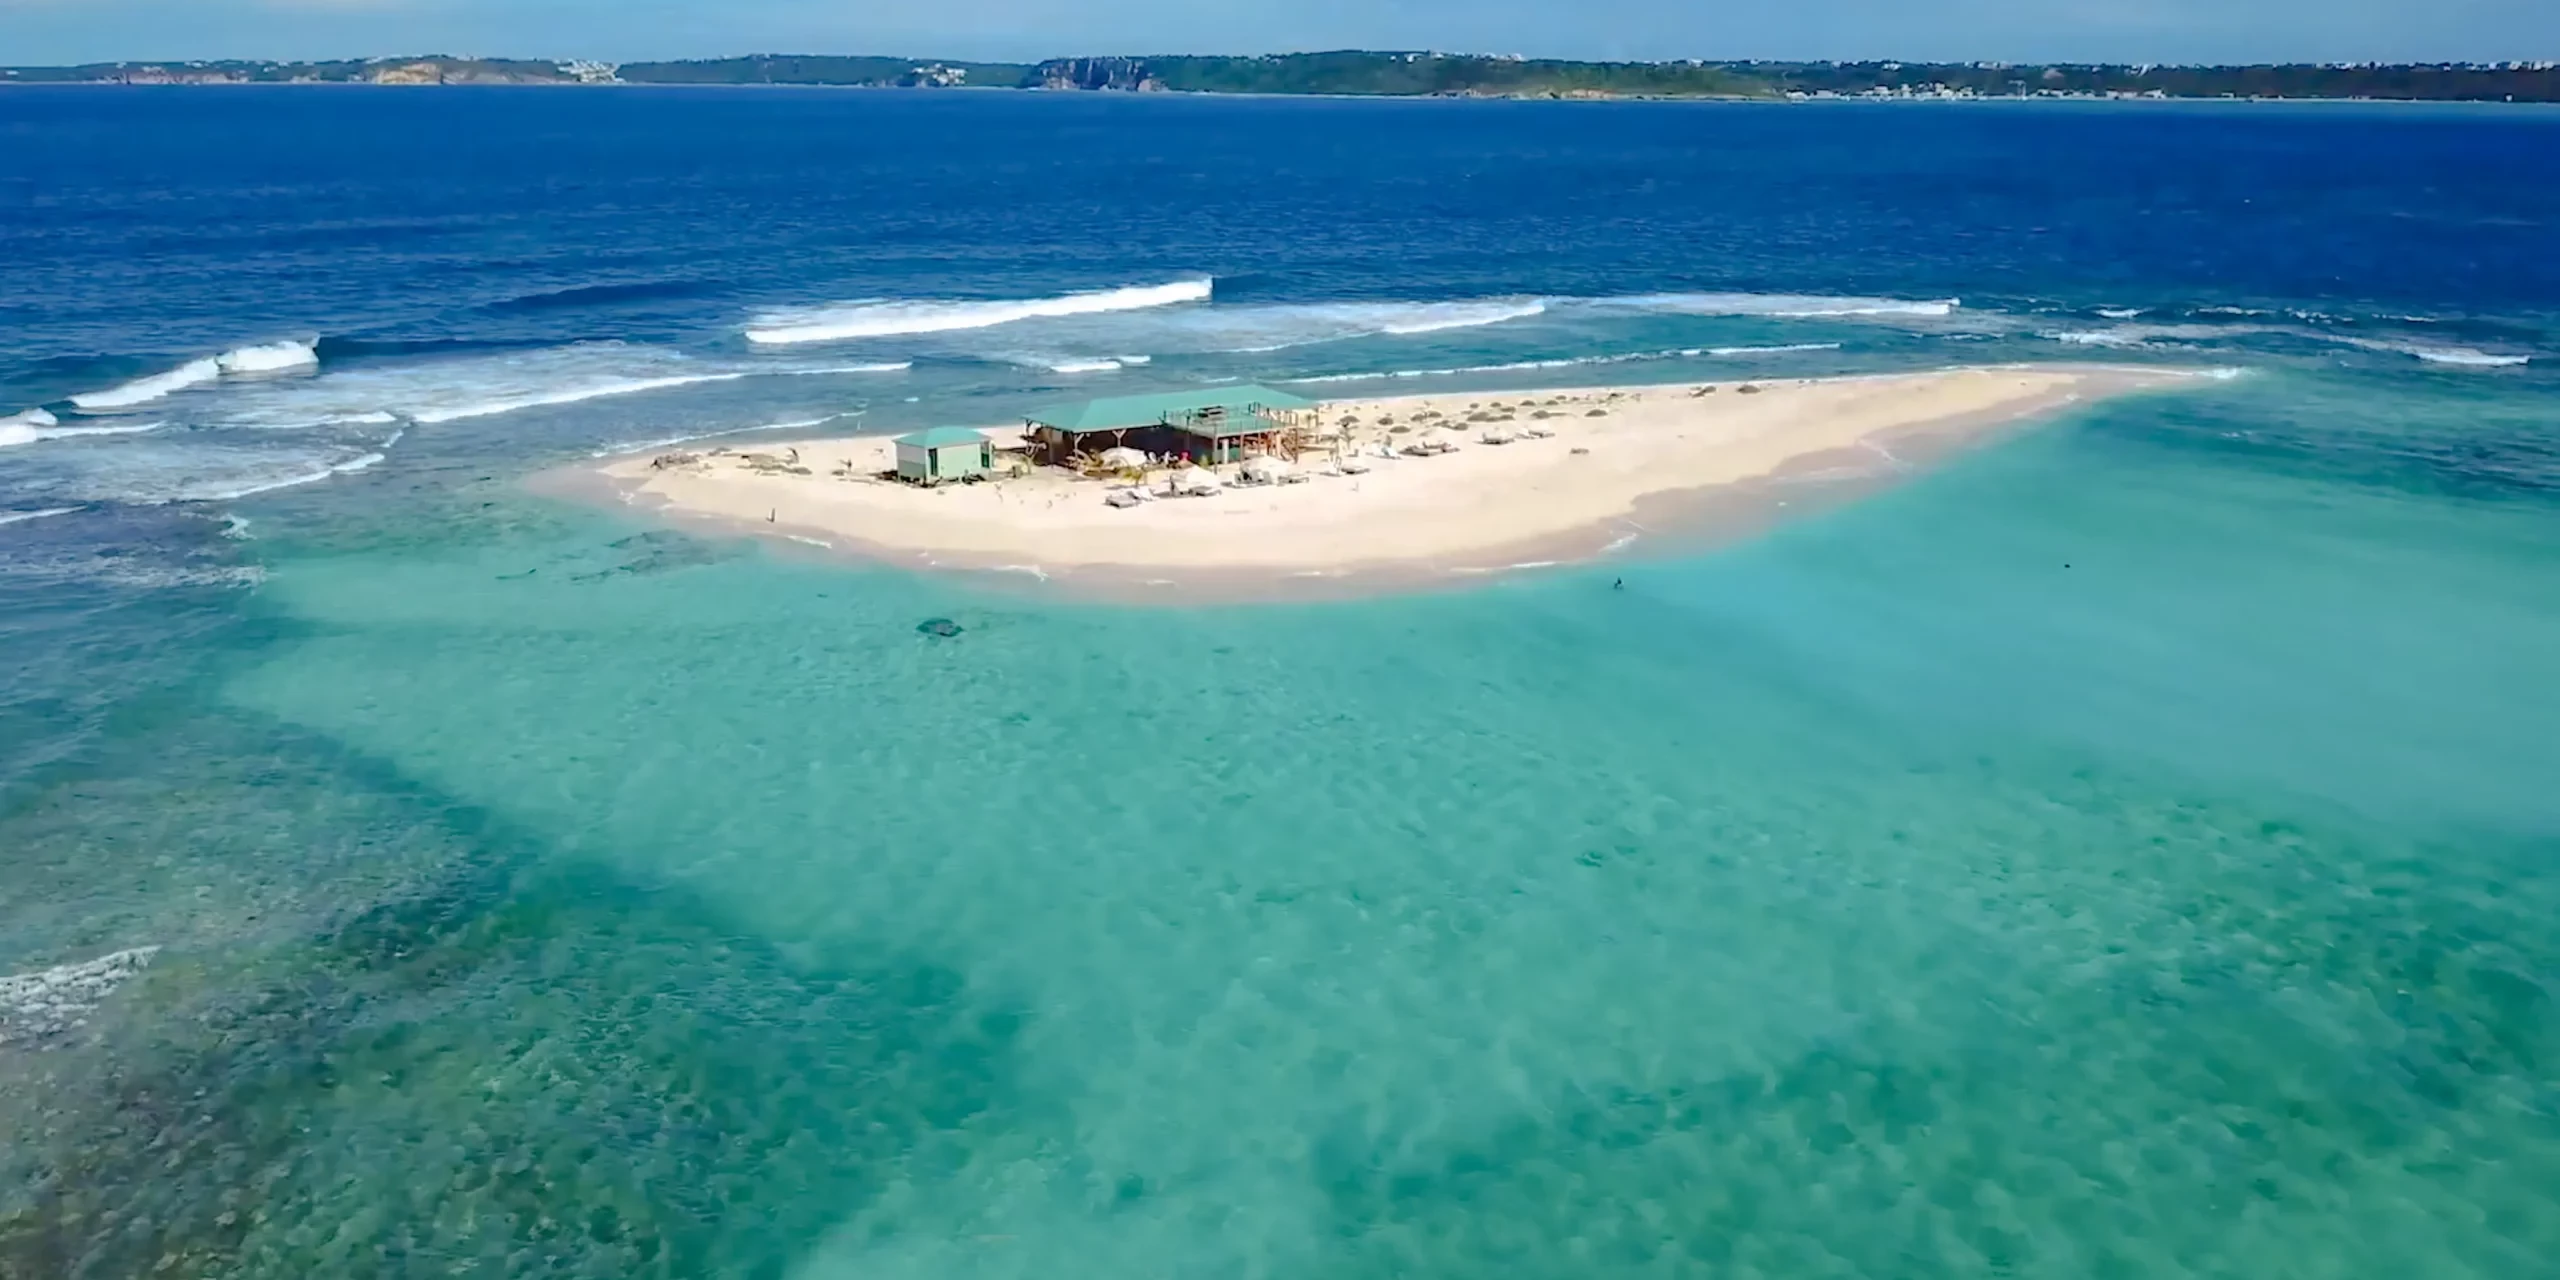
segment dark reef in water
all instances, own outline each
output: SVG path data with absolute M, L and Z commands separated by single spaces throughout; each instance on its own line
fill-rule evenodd
M 944 638 L 955 637 L 963 633 L 964 628 L 950 619 L 937 617 L 928 619 L 918 624 L 916 630 L 920 633 L 928 636 Z

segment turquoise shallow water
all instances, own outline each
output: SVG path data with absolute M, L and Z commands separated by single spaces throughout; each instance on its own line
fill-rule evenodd
M 79 861 L 102 783 L 69 781 L 11 820 L 87 929 L 167 939 L 172 952 L 126 990 L 106 1077 L 52 1086 L 58 1181 L 10 1229 L 21 1271 L 82 1220 L 93 1274 L 165 1256 L 230 1273 L 969 1275 L 2532 1275 L 2556 1249 L 2551 834 L 2547 751 L 2560 606 L 2534 568 L 2560 561 L 2548 506 L 2213 456 L 2185 434 L 2339 392 L 2274 378 L 2097 409 L 1859 504 L 1737 546 L 1420 598 L 1190 610 L 1085 606 L 700 542 L 485 485 L 425 502 L 435 524 L 253 544 L 267 575 L 227 664 L 150 709 L 162 815 L 129 846 L 189 849 L 139 892 Z
M 2560 223 L 2560 116 L 2538 111 L 2158 105 L 1882 109 L 815 93 L 477 93 L 423 94 L 0 94 L 0 234 L 23 287 L 0 302 L 0 1278 L 675 1277 L 2544 1277 L 2560 1237 L 2560 753 L 2560 387 L 2549 228 Z M 999 421 L 1039 402 L 1252 377 L 1346 395 L 1626 378 L 1777 378 L 2092 356 L 2248 373 L 2090 407 L 1871 493 L 1773 483 L 1790 517 L 1712 547 L 1648 538 L 1606 563 L 1375 600 L 1138 608 L 1074 601 L 1020 579 L 917 578 L 535 497 L 526 476 L 604 450 L 715 433 Z M 1041 321 L 999 318 L 1073 294 L 1184 282 L 1187 300 Z M 743 331 L 796 319 L 872 334 L 768 351 Z M 200 358 L 284 353 L 294 369 L 187 374 Z

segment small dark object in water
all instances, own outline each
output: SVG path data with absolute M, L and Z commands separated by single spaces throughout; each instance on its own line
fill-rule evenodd
M 946 618 L 932 618 L 919 623 L 916 629 L 919 633 L 931 636 L 945 638 L 954 637 L 962 633 L 964 629 L 958 623 Z
M 1613 590 L 1622 590 L 1624 585 L 1622 577 L 1613 581 Z

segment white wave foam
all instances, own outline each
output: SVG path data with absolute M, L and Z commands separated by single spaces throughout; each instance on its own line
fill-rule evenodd
M 1841 343 L 1801 343 L 1763 346 L 1718 347 L 1705 349 L 1704 354 L 1721 357 L 1729 357 L 1747 355 L 1836 350 L 1841 349 Z
M 895 361 L 801 369 L 777 370 L 773 372 L 788 376 L 822 376 L 837 375 L 882 374 L 909 371 L 913 366 L 913 361 Z
M 1381 333 L 1404 336 L 1495 324 L 1542 315 L 1547 309 L 1547 301 L 1528 299 L 1446 303 L 1413 304 L 1408 315 L 1383 322 L 1379 327 Z
M 1110 344 L 1145 350 L 1191 353 L 1260 354 L 1309 345 L 1380 336 L 1400 337 L 1505 323 L 1542 314 L 1549 304 L 1546 299 L 1515 297 L 1436 302 L 1364 302 L 1300 303 L 1210 307 L 1108 318 L 1077 325 L 1076 344 L 1088 350 Z M 1121 356 L 1122 364 L 1141 363 L 1136 358 Z
M 737 381 L 754 375 L 746 372 L 724 372 L 644 378 L 609 378 L 448 407 L 441 407 L 414 412 L 411 416 L 421 424 L 438 424 L 510 413 L 530 408 L 549 407 L 708 383 Z
M 2109 308 L 2101 307 L 2096 310 L 2096 314 L 2104 318 L 2116 320 L 2128 320 L 2136 318 L 2145 313 L 2143 308 Z
M 8 525 L 72 513 L 82 509 L 78 507 L 55 507 L 25 511 L 0 512 L 0 525 Z
M 2274 326 L 2251 324 L 2207 324 L 2122 325 L 2098 330 L 2057 330 L 2040 332 L 2037 337 L 2073 345 L 2125 348 L 2141 347 L 2162 340 L 2187 342 L 2208 341 L 2249 335 L 2297 332 Z
M 1795 344 L 1680 349 L 1571 358 L 1561 358 L 1442 368 L 1412 369 L 1372 373 L 1322 375 L 1285 379 L 1290 383 L 1311 384 L 1523 372 L 1691 358 L 1741 356 L 1841 349 L 1839 343 L 1805 343 Z
M 1596 306 L 1711 316 L 1794 318 L 1911 317 L 1934 318 L 1950 316 L 1962 306 L 1960 299 L 1923 300 L 1846 296 L 1735 293 L 1665 293 L 1590 300 Z
M 614 342 L 596 342 L 497 354 L 379 363 L 325 371 L 315 377 L 241 384 L 226 390 L 199 419 L 206 426 L 281 431 L 364 429 L 402 422 L 436 425 L 533 409 L 761 376 L 812 373 L 800 366 L 761 367 L 745 362 L 721 364 L 692 358 L 668 349 Z
M 2411 356 L 2425 362 L 2472 368 L 2496 368 L 2521 366 L 2530 363 L 2532 356 L 2484 352 L 2474 348 L 2329 334 L 2322 334 L 2324 339 L 2365 350 Z
M 979 329 L 1031 319 L 1078 316 L 1154 308 L 1211 299 L 1213 281 L 1199 280 L 1018 300 L 870 300 L 825 307 L 772 311 L 756 318 L 745 332 L 750 343 L 780 345 Z
M 83 411 L 108 411 L 129 408 L 161 399 L 183 390 L 216 382 L 228 375 L 236 376 L 268 374 L 317 366 L 316 343 L 289 340 L 241 347 L 213 356 L 190 361 L 165 372 L 133 380 L 110 389 L 73 395 L 70 402 Z
M 71 397 L 71 403 L 82 410 L 110 410 L 132 407 L 163 398 L 178 391 L 216 381 L 220 377 L 221 367 L 217 358 L 208 357 L 190 362 L 168 371 L 131 381 L 109 390 L 79 394 Z
M 2409 353 L 2424 361 L 2472 367 L 2512 367 L 2525 365 L 2531 362 L 2531 356 L 2486 353 L 2468 348 L 2445 349 L 2411 349 Z
M 224 374 L 240 375 L 277 372 L 314 366 L 319 363 L 315 343 L 289 340 L 234 349 L 215 358 L 219 369 Z
M 2038 335 L 2051 340 L 2070 344 L 2115 347 L 2141 346 L 2147 339 L 2141 334 L 2127 329 L 2122 330 L 2072 331 L 2051 331 Z
M 1069 374 L 1116 371 L 1123 367 L 1119 360 L 1102 358 L 1098 359 L 1068 359 L 1040 361 L 1041 366 L 1054 373 Z
M 297 487 L 367 470 L 386 460 L 386 454 L 377 451 L 312 470 L 269 479 L 263 479 L 231 489 L 177 495 L 163 500 L 219 502 L 229 501 L 283 489 Z
M 45 428 L 57 426 L 59 421 L 56 416 L 39 406 L 0 418 L 0 431 L 12 427 Z
M 0 422 L 0 448 L 24 445 L 41 441 L 81 437 L 136 434 L 155 430 L 166 424 L 158 421 L 144 423 L 110 426 L 48 426 L 22 425 Z
M 827 415 L 822 417 L 776 422 L 753 426 L 691 433 L 649 440 L 610 445 L 591 452 L 589 457 L 602 458 L 643 452 L 695 441 L 758 432 L 814 428 L 849 417 L 860 417 L 860 412 Z

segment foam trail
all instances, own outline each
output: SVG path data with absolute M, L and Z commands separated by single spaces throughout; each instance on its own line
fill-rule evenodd
M 858 417 L 859 413 L 840 413 L 817 418 L 768 423 L 755 426 L 692 433 L 647 441 L 606 446 L 588 454 L 593 458 L 603 458 L 648 451 L 688 442 L 756 432 L 813 428 L 848 417 Z
M 774 371 L 789 376 L 815 376 L 894 373 L 907 371 L 913 368 L 913 361 L 897 361 Z
M 1140 286 L 1035 299 L 960 301 L 875 300 L 830 307 L 766 313 L 745 331 L 749 342 L 776 345 L 956 331 L 989 327 L 1030 319 L 1088 315 L 1145 309 L 1208 300 L 1214 291 L 1211 279 L 1199 279 L 1154 286 Z
M 109 390 L 78 394 L 71 397 L 71 403 L 82 410 L 108 410 L 128 408 L 163 398 L 178 391 L 216 381 L 221 376 L 221 367 L 216 357 L 193 361 L 166 372 L 131 381 Z
M 2139 347 L 2161 339 L 2196 341 L 2208 341 L 2248 335 L 2294 333 L 2313 338 L 2324 338 L 2328 335 L 2255 324 L 2209 324 L 2121 325 L 2105 329 L 2044 331 L 2036 335 L 2044 339 L 2072 345 L 2123 348 Z
M 1541 299 L 1524 299 L 1515 301 L 1443 304 L 1427 304 L 1416 308 L 1412 316 L 1388 321 L 1379 327 L 1381 332 L 1393 335 L 1412 335 L 1493 324 L 1540 315 L 1547 310 L 1547 302 Z
M 755 376 L 748 371 L 710 374 L 680 375 L 651 378 L 611 380 L 444 408 L 421 410 L 412 415 L 417 422 L 430 425 L 509 413 L 529 408 L 548 407 L 700 384 L 733 381 Z
M 2359 338 L 2342 335 L 2320 335 L 2329 340 L 2366 350 L 2412 356 L 2424 362 L 2474 368 L 2516 367 L 2528 364 L 2533 357 L 2526 355 L 2494 354 L 2467 347 L 2452 347 L 2420 343 Z
M 28 511 L 0 512 L 0 525 L 7 525 L 72 513 L 82 509 L 78 507 L 56 507 Z
M 1846 296 L 1728 293 L 1667 293 L 1592 300 L 1598 306 L 1715 316 L 1762 316 L 1778 318 L 1875 317 L 1894 316 L 1928 318 L 1949 316 L 1962 306 L 1959 299 L 1918 300 Z
M 225 353 L 215 359 L 219 369 L 224 374 L 252 374 L 276 372 L 316 366 L 319 362 L 315 342 L 282 341 L 273 343 L 243 347 Z
M 1102 358 L 1098 359 L 1069 359 L 1037 362 L 1052 372 L 1062 374 L 1073 374 L 1116 371 L 1122 368 L 1121 362 L 1113 359 Z
M 2147 339 L 2139 332 L 2128 330 L 2055 331 L 2038 335 L 2053 341 L 2076 345 L 2119 347 L 2142 346 Z
M 371 452 L 352 459 L 308 472 L 256 483 L 229 490 L 166 499 L 170 501 L 193 501 L 216 502 L 228 501 L 287 488 L 297 487 L 367 470 L 385 460 L 386 454 L 379 452 Z
M 0 448 L 30 444 L 40 441 L 90 436 L 134 434 L 155 430 L 166 424 L 156 421 L 138 424 L 113 426 L 74 427 L 20 425 L 0 421 Z
M 1201 310 L 1183 316 L 1182 332 L 1166 336 L 1190 349 L 1240 354 L 1260 354 L 1301 346 L 1380 336 L 1407 336 L 1455 329 L 1495 325 L 1544 314 L 1551 299 L 1513 297 L 1442 302 L 1353 302 L 1274 305 Z
M 1705 357 L 1725 357 L 1840 349 L 1840 343 L 1806 343 L 1781 345 L 1695 348 L 1574 358 L 1563 358 L 1444 368 L 1402 370 L 1377 373 L 1322 375 L 1281 380 L 1303 384 L 1456 376 L 1475 374 L 1521 372 Z

